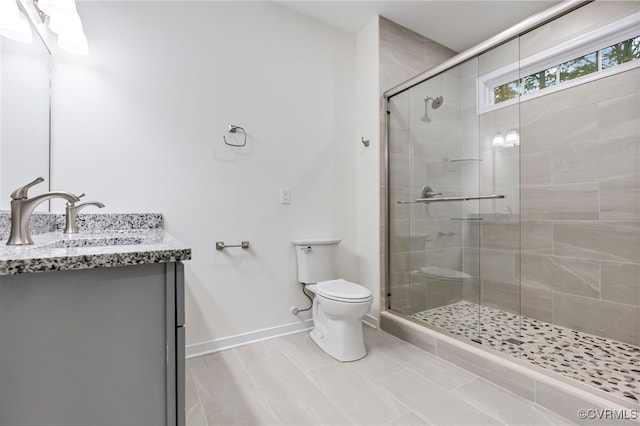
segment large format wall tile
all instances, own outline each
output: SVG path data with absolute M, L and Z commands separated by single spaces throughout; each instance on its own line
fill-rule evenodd
M 595 143 L 598 137 L 598 106 L 594 104 L 579 107 L 556 113 L 540 116 L 537 120 L 528 122 L 521 127 L 521 149 L 523 153 L 531 153 L 554 148 Z
M 570 221 L 554 223 L 554 246 L 553 250 L 555 255 L 577 257 L 599 260 L 637 263 L 640 258 L 640 222 Z
M 407 126 L 402 125 L 398 126 L 399 125 L 394 126 L 390 125 L 389 132 L 389 152 L 394 154 L 405 155 L 409 155 L 409 130 Z
M 426 279 L 426 309 L 430 309 L 458 302 L 458 301 L 462 300 L 462 281 L 452 281 L 432 279 Z
M 640 308 L 630 305 L 610 302 L 561 293 L 553 293 L 553 323 L 563 326 L 639 346 L 640 342 L 640 331 L 638 325 L 640 321 Z
M 541 254 L 552 254 L 553 232 L 553 226 L 551 221 L 540 221 L 522 220 L 520 223 L 521 236 L 520 238 L 522 251 Z
M 390 164 L 389 166 L 392 171 L 389 177 L 389 182 L 390 186 L 395 187 L 405 187 L 409 186 L 410 158 L 409 156 L 396 154 L 389 154 L 389 160 Z
M 600 172 L 600 180 L 606 180 L 620 178 L 627 178 L 637 175 L 640 170 L 638 160 L 640 152 L 640 135 L 637 135 L 625 138 L 608 141 L 604 141 L 599 143 L 601 157 L 598 165 Z
M 482 282 L 482 305 L 492 307 L 519 314 L 520 312 L 520 286 L 515 282 L 507 283 L 499 282 L 483 279 Z
M 636 68 L 635 69 L 604 78 L 599 79 L 592 82 L 556 92 L 548 96 L 549 100 L 550 113 L 558 115 L 562 115 L 565 111 L 614 99 L 626 96 L 630 94 L 640 92 L 640 69 Z M 588 123 L 576 123 L 586 125 Z
M 601 262 L 601 297 L 606 300 L 633 305 L 640 306 L 640 265 L 631 263 L 621 263 Z
M 553 184 L 567 184 L 597 181 L 602 173 L 601 168 L 602 156 L 607 150 L 600 144 L 591 144 L 583 146 L 577 146 L 561 147 L 553 150 L 552 166 Z
M 523 220 L 581 220 L 598 219 L 599 212 L 598 195 L 598 183 L 586 183 L 538 187 L 522 188 L 521 197 L 521 216 Z
M 394 221 L 389 224 L 390 229 L 389 236 L 389 249 L 391 253 L 400 252 L 405 252 L 409 251 L 409 220 L 404 220 L 402 221 Z
M 640 219 L 640 173 L 634 176 L 627 178 L 605 180 L 600 182 L 600 220 L 637 221 Z
M 527 287 L 556 291 L 595 298 L 599 298 L 600 294 L 599 281 L 599 262 L 590 260 L 575 258 L 522 253 L 521 258 L 521 276 L 522 284 Z
M 520 177 L 522 185 L 548 185 L 552 183 L 552 150 L 544 150 L 521 155 L 520 171 L 521 173 Z
M 413 31 L 383 17 L 380 17 L 379 26 L 379 34 L 381 45 L 381 50 L 392 51 L 402 51 L 417 57 L 423 58 L 423 45 L 425 38 Z
M 599 141 L 604 141 L 628 138 L 632 138 L 636 140 L 640 137 L 640 94 L 636 94 L 631 95 L 614 99 L 598 104 L 599 124 Z
M 520 249 L 520 223 L 516 220 L 483 220 L 481 223 L 481 239 L 483 248 L 487 248 L 501 250 L 508 250 L 515 251 Z
M 521 311 L 522 315 L 540 320 L 546 322 L 551 323 L 553 322 L 552 309 L 552 293 L 550 290 L 527 287 L 523 285 L 521 288 Z
M 389 220 L 409 220 L 409 204 L 399 204 L 398 201 L 404 201 L 409 200 L 409 192 L 408 188 L 404 187 L 390 187 L 389 190 Z
M 515 260 L 514 253 L 509 251 L 502 251 L 485 249 L 481 249 L 480 254 L 480 268 L 481 278 L 484 279 L 502 282 L 514 282 L 515 276 Z

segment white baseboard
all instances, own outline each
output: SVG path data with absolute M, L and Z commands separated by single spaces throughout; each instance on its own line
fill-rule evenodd
M 300 322 L 264 329 L 242 334 L 218 339 L 211 341 L 186 346 L 186 357 L 187 359 L 220 351 L 255 342 L 269 339 L 285 335 L 296 333 L 313 328 L 313 322 L 311 318 Z
M 376 329 L 378 329 L 378 323 L 379 323 L 377 318 L 369 314 L 368 314 L 363 318 L 363 322 L 368 325 Z
M 313 319 L 308 319 L 301 322 L 289 324 L 255 331 L 238 335 L 218 339 L 211 341 L 186 346 L 186 358 L 188 359 L 232 348 L 251 343 L 308 330 L 313 328 Z M 378 329 L 378 319 L 372 315 L 367 315 L 362 319 L 365 324 L 374 328 Z

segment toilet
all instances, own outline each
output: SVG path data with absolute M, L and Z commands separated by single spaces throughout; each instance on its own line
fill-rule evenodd
M 373 299 L 371 292 L 366 288 L 362 286 L 337 277 L 337 249 L 341 239 L 300 239 L 292 241 L 296 249 L 298 281 L 306 285 L 307 289 L 315 293 L 312 309 L 314 328 L 310 334 L 313 341 L 325 352 L 340 361 L 354 361 L 362 358 L 367 355 L 363 336 L 362 319 L 370 309 Z

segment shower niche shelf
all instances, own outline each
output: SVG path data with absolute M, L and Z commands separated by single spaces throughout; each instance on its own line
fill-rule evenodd
M 458 159 L 444 159 L 450 163 L 463 163 L 461 164 L 476 162 L 480 162 L 484 161 L 480 158 L 462 158 Z

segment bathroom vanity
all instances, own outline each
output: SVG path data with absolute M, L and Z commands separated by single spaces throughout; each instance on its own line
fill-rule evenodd
M 0 241 L 0 425 L 183 425 L 184 421 L 184 276 L 182 261 L 190 259 L 192 251 L 159 227 L 133 228 L 138 221 L 147 226 L 149 222 L 116 214 L 113 221 L 104 218 L 110 215 L 87 215 L 109 222 L 99 224 L 100 231 L 92 230 L 89 222 L 81 224 L 81 233 L 68 236 L 57 230 L 33 235 L 34 246 L 8 247 Z

